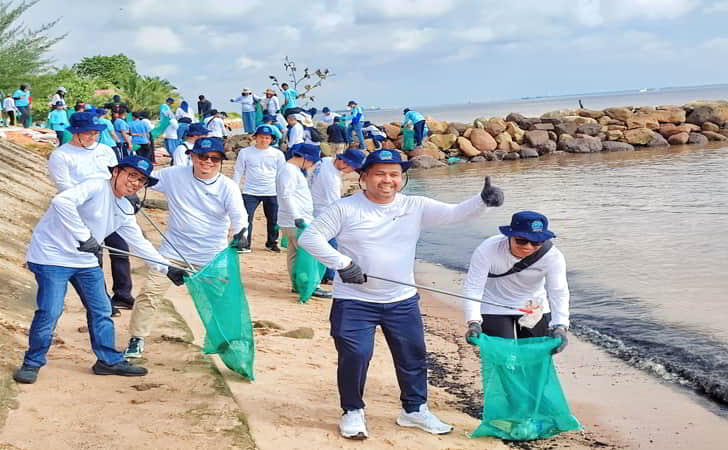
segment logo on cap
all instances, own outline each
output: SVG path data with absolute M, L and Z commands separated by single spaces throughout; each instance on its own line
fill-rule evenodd
M 200 147 L 205 148 L 210 148 L 212 145 L 212 141 L 208 139 L 201 141 Z
M 539 232 L 543 231 L 544 227 L 543 222 L 539 220 L 535 220 L 531 222 L 531 230 L 534 232 Z
M 384 160 L 391 160 L 393 157 L 392 153 L 390 151 L 384 150 L 385 151 L 381 151 L 379 155 L 379 159 Z
M 143 160 L 139 160 L 137 163 L 137 167 L 140 169 L 141 169 L 146 172 L 149 168 L 149 164 L 147 161 Z

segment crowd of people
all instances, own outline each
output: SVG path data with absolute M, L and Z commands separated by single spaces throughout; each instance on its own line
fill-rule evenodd
M 282 105 L 271 88 L 259 97 L 247 89 L 231 101 L 241 104 L 244 128 L 255 141 L 238 151 L 232 179 L 222 174 L 227 131 L 221 114 L 200 94 L 196 117 L 185 100 L 172 112 L 176 101 L 170 97 L 160 108 L 160 122 L 155 128 L 143 112 L 133 112 L 117 97 L 98 109 L 78 102 L 67 115 L 61 87 L 49 120 L 59 137 L 59 146 L 49 157 L 49 173 L 59 192 L 33 232 L 27 256 L 28 267 L 38 282 L 37 308 L 30 327 L 28 349 L 14 379 L 21 383 L 34 383 L 47 355 L 70 281 L 86 308 L 92 349 L 97 358 L 92 371 L 99 375 L 143 376 L 148 369 L 128 362 L 145 354 L 145 340 L 154 329 L 154 314 L 170 285 L 182 285 L 186 274 L 197 271 L 230 245 L 243 255 L 253 251 L 253 218 L 261 202 L 266 220 L 265 249 L 279 254 L 279 234 L 288 237 L 287 266 L 294 293 L 293 270 L 299 250 L 305 250 L 328 268 L 313 296 L 333 299 L 330 317 L 331 334 L 338 357 L 337 377 L 341 411 L 340 435 L 353 439 L 367 439 L 364 391 L 377 326 L 381 327 L 392 355 L 401 392 L 402 410 L 395 422 L 403 427 L 415 427 L 434 434 L 446 434 L 454 429 L 429 410 L 427 399 L 427 370 L 425 336 L 414 277 L 415 248 L 422 230 L 464 222 L 504 203 L 504 193 L 487 178 L 481 190 L 457 205 L 400 193 L 410 165 L 397 150 L 364 151 L 365 133 L 381 143 L 383 132 L 363 119 L 362 108 L 350 100 L 347 113 L 341 116 L 324 107 L 322 117 L 335 155 L 322 158 L 312 120 L 317 111 L 305 111 L 297 105 L 297 92 L 282 84 Z M 463 293 L 473 300 L 464 303 L 468 341 L 482 333 L 507 338 L 551 335 L 562 339 L 558 352 L 565 348 L 569 316 L 569 297 L 564 257 L 550 242 L 554 236 L 544 215 L 526 210 L 514 214 L 510 225 L 501 227 L 501 234 L 487 239 L 473 253 Z M 164 195 L 168 203 L 168 225 L 158 250 L 144 237 L 135 219 L 144 206 L 136 194 L 147 187 Z M 128 345 L 123 353 L 116 349 L 113 317 L 122 308 L 132 309 Z M 128 251 L 148 260 L 140 293 L 133 297 Z M 358 172 L 361 191 L 342 199 L 342 174 Z M 411 121 L 418 144 L 424 138 L 425 121 L 420 113 L 405 109 L 405 124 Z M 101 266 L 103 247 L 111 248 L 112 293 L 108 295 Z M 523 325 L 522 314 L 513 314 L 527 302 L 543 313 L 531 327 Z M 172 162 L 170 168 L 155 164 L 154 140 L 161 137 Z M 376 274 L 399 282 L 383 281 Z

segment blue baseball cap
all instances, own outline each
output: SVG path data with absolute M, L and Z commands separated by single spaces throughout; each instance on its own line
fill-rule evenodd
M 323 113 L 327 113 L 331 111 L 330 110 L 328 107 L 323 107 L 322 111 Z
M 174 101 L 174 98 L 170 97 L 166 99 L 166 103 L 174 103 L 175 99 Z
M 521 237 L 534 242 L 542 242 L 550 239 L 556 237 L 554 233 L 548 229 L 548 219 L 543 215 L 537 212 L 529 211 L 522 211 L 512 215 L 510 226 L 500 226 L 499 229 L 502 234 L 508 237 Z
M 96 107 L 95 112 L 97 116 L 102 116 L 106 114 L 106 109 L 104 108 L 97 108 Z
M 89 112 L 77 112 L 70 117 L 70 126 L 66 129 L 72 134 L 85 132 L 88 131 L 102 131 L 106 129 L 106 125 L 96 123 L 94 120 L 96 114 Z
M 293 156 L 300 156 L 309 161 L 316 162 L 320 161 L 320 147 L 316 145 L 312 144 L 304 143 L 298 143 L 291 147 L 290 151 Z
M 360 169 L 364 163 L 367 156 L 364 152 L 358 149 L 353 148 L 349 148 L 344 152 L 336 155 L 336 159 L 340 160 L 344 162 L 355 169 Z
M 204 124 L 200 123 L 193 123 L 189 125 L 185 135 L 192 136 L 204 136 L 209 134 L 209 130 L 205 126 Z
M 65 106 L 64 102 L 62 101 L 57 101 L 54 105 L 55 107 L 59 107 L 60 105 L 60 107 Z
M 402 168 L 402 172 L 406 172 L 411 167 L 411 162 L 402 160 L 401 155 L 397 150 L 380 149 L 373 152 L 368 155 L 363 165 L 358 171 L 362 172 L 366 171 L 371 165 L 379 163 L 399 164 Z
M 115 167 L 120 169 L 126 167 L 133 168 L 148 178 L 147 187 L 151 187 L 158 183 L 159 180 L 151 175 L 153 168 L 152 162 L 146 158 L 135 155 L 130 155 L 121 160 L 117 165 L 109 168 L 111 172 Z M 74 117 L 79 114 L 78 112 Z
M 275 133 L 271 125 L 264 124 L 257 127 L 253 135 L 262 134 L 262 135 L 266 135 L 275 136 Z
M 347 104 L 347 106 L 350 106 L 357 105 L 357 102 L 353 100 L 350 100 Z
M 277 120 L 275 116 L 270 114 L 264 114 L 262 119 L 264 123 L 265 122 L 276 122 Z
M 207 153 L 212 152 L 217 152 L 221 153 L 223 159 L 228 159 L 225 155 L 224 144 L 224 139 L 219 137 L 204 137 L 196 141 L 192 149 L 186 151 L 187 154 L 193 153 L 198 155 Z

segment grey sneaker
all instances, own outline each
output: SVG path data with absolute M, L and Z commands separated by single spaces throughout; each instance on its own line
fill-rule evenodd
M 322 298 L 330 298 L 332 297 L 332 293 L 330 291 L 324 290 L 320 288 L 316 288 L 314 292 L 312 294 L 313 297 Z
M 368 432 L 366 426 L 366 420 L 363 408 L 358 410 L 348 411 L 342 415 L 339 426 L 340 434 L 345 438 L 357 440 L 363 440 L 368 438 Z
M 144 338 L 138 337 L 132 337 L 129 342 L 128 346 L 124 353 L 125 358 L 141 358 L 144 350 Z
M 443 423 L 434 414 L 429 411 L 427 404 L 420 405 L 419 411 L 408 413 L 402 410 L 396 421 L 397 424 L 404 427 L 416 427 L 433 434 L 445 434 L 449 433 L 454 429 L 451 425 Z
M 23 364 L 20 368 L 15 371 L 13 375 L 13 378 L 16 382 L 26 384 L 30 384 L 34 383 L 37 379 L 38 374 L 40 367 L 33 367 Z

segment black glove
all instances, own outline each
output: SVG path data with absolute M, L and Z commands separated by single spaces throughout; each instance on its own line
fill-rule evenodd
M 82 252 L 87 252 L 93 254 L 98 257 L 98 255 L 103 251 L 100 245 L 93 236 L 87 240 L 83 242 L 79 241 L 80 245 L 77 249 Z
M 188 273 L 184 270 L 180 269 L 170 266 L 168 268 L 167 276 L 176 286 L 180 286 L 184 284 L 184 276 Z
M 562 325 L 550 329 L 550 336 L 556 338 L 562 338 L 562 342 L 559 346 L 552 350 L 552 355 L 557 354 L 564 350 L 568 343 L 567 334 L 567 328 Z
M 481 197 L 486 206 L 493 207 L 498 207 L 502 205 L 504 201 L 504 196 L 503 191 L 499 188 L 491 185 L 491 181 L 490 176 L 486 176 L 483 189 L 481 193 Z
M 350 265 L 343 269 L 338 270 L 339 275 L 344 283 L 361 284 L 365 283 L 367 279 L 366 275 L 362 272 L 361 268 L 355 263 L 353 261 Z
M 468 325 L 468 329 L 465 335 L 466 342 L 472 345 L 475 345 L 474 340 L 478 338 L 478 337 L 482 332 L 482 328 L 480 323 L 476 322 L 469 322 Z
M 240 232 L 234 235 L 230 243 L 230 247 L 237 249 L 239 251 L 243 250 L 247 241 L 245 237 L 246 228 L 242 228 Z
M 303 229 L 305 229 L 306 225 L 304 220 L 299 218 L 300 219 L 295 219 L 294 223 L 296 228 Z
M 142 201 L 139 198 L 136 194 L 132 194 L 125 197 L 131 204 L 132 205 L 134 214 L 136 214 L 142 209 L 143 205 Z

